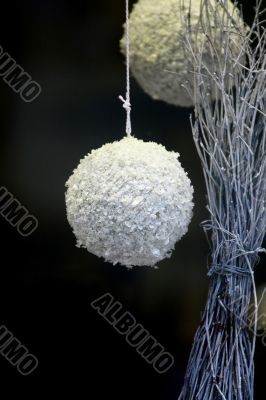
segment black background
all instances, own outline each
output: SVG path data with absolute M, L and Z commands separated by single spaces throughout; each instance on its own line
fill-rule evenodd
M 180 391 L 193 338 L 207 294 L 206 260 L 209 250 L 199 223 L 208 217 L 205 207 L 205 190 L 199 160 L 194 147 L 189 122 L 190 109 L 181 109 L 152 100 L 132 81 L 133 130 L 136 137 L 163 143 L 168 149 L 180 152 L 182 165 L 189 174 L 195 189 L 195 203 L 194 216 L 188 234 L 178 243 L 171 259 L 161 262 L 158 270 L 138 268 L 128 272 L 123 266 L 113 267 L 85 251 L 75 247 L 75 239 L 66 219 L 64 202 L 65 182 L 82 157 L 92 149 L 121 138 L 124 132 L 125 115 L 117 96 L 125 93 L 125 76 L 124 61 L 118 49 L 124 20 L 124 0 L 92 1 L 32 0 L 1 5 L 1 45 L 42 87 L 42 94 L 32 103 L 25 104 L 1 79 L 0 84 L 0 119 L 1 123 L 0 186 L 4 185 L 39 220 L 39 227 L 31 236 L 23 238 L 1 217 L 0 222 L 1 241 L 0 320 L 39 360 L 39 366 L 31 375 L 23 377 L 4 358 L 0 356 L 1 388 L 8 390 L 2 398 L 13 398 L 16 393 L 24 397 L 36 398 L 69 395 L 76 399 L 176 399 Z M 175 356 L 175 364 L 166 374 L 160 375 L 137 354 L 114 329 L 90 307 L 90 301 L 109 291 L 167 350 Z M 256 400 L 265 398 L 264 384 L 266 351 L 259 339 L 256 356 Z M 265 256 L 256 272 L 257 285 L 265 285 L 266 278 Z M 245 20 L 251 22 L 254 1 L 243 1 Z

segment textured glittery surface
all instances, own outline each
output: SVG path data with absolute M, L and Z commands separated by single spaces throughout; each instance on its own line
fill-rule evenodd
M 193 189 L 189 180 L 178 159 L 178 153 L 167 151 L 163 146 L 153 142 L 145 142 L 132 137 L 126 138 L 119 141 L 105 145 L 98 149 L 94 150 L 81 160 L 79 165 L 67 182 L 66 203 L 68 220 L 77 239 L 77 245 L 84 247 L 90 252 L 114 264 L 119 263 L 128 267 L 145 265 L 154 266 L 161 260 L 170 256 L 176 242 L 186 233 L 192 216 L 193 202 Z
M 230 15 L 225 14 L 223 6 L 216 8 L 216 14 L 209 8 L 210 30 L 207 35 L 212 37 L 212 43 L 217 47 L 213 49 L 205 35 L 201 32 L 199 27 L 201 4 L 201 0 L 192 0 L 190 9 L 190 0 L 175 0 L 139 0 L 134 6 L 130 16 L 130 54 L 131 72 L 145 92 L 155 99 L 161 100 L 174 105 L 188 107 L 193 105 L 193 96 L 194 74 L 190 72 L 194 68 L 189 63 L 184 46 L 184 24 L 179 10 L 182 3 L 182 15 L 189 19 L 191 35 L 190 44 L 196 50 L 197 46 L 203 48 L 202 56 L 206 65 L 211 71 L 215 71 L 218 67 L 222 67 L 224 62 L 224 43 L 219 31 L 216 32 L 217 18 L 225 21 L 225 26 L 230 25 L 229 20 L 231 14 L 234 19 L 239 20 L 240 16 L 237 10 L 229 0 L 225 0 Z M 234 35 L 236 54 L 239 54 L 238 43 L 239 35 Z M 212 94 L 213 81 L 206 80 L 205 84 L 210 86 L 210 97 Z M 213 62 L 213 57 L 209 53 L 214 51 L 217 55 L 217 63 Z M 121 42 L 122 53 L 125 49 L 125 37 Z M 215 4 L 217 0 L 212 0 L 210 4 Z

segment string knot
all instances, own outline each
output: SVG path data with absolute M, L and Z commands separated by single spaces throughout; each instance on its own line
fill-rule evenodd
M 119 98 L 123 103 L 123 107 L 127 112 L 130 111 L 131 111 L 131 104 L 129 100 L 128 99 L 124 99 L 122 95 L 120 95 Z
M 131 120 L 130 116 L 131 110 L 131 105 L 129 97 L 127 95 L 126 99 L 122 98 L 124 97 L 120 95 L 119 98 L 123 103 L 123 107 L 126 111 L 127 113 L 126 130 L 127 135 L 130 136 L 132 131 L 131 124 Z

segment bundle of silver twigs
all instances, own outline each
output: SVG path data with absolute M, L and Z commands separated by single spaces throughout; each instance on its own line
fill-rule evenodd
M 194 82 L 195 117 L 191 119 L 194 140 L 202 163 L 207 190 L 208 208 L 210 219 L 202 224 L 210 239 L 212 252 L 209 267 L 210 285 L 207 303 L 200 326 L 195 337 L 187 369 L 183 388 L 178 400 L 252 400 L 254 396 L 254 367 L 253 363 L 256 334 L 256 315 L 254 315 L 254 331 L 250 331 L 247 316 L 251 294 L 255 295 L 255 310 L 257 306 L 254 276 L 254 268 L 259 258 L 258 253 L 264 251 L 261 247 L 266 225 L 266 33 L 263 27 L 261 2 L 257 1 L 255 17 L 253 25 L 243 33 L 243 24 L 228 11 L 228 0 L 213 1 L 209 0 L 201 0 L 202 13 L 197 30 L 200 35 L 204 34 L 205 40 L 200 40 L 196 49 L 189 23 L 189 15 L 182 14 L 187 33 L 184 39 L 186 56 L 190 59 Z M 213 59 L 213 68 L 208 67 L 205 55 L 207 47 Z M 224 46 L 223 57 L 217 53 L 217 31 L 220 36 L 220 46 Z M 216 10 L 222 6 L 224 11 L 221 16 Z M 211 35 L 215 18 L 215 37 Z

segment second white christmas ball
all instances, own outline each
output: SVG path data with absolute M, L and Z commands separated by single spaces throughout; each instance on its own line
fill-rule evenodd
M 193 49 L 203 48 L 202 57 L 209 70 L 213 72 L 219 67 L 223 66 L 226 43 L 223 43 L 223 37 L 221 37 L 221 28 L 217 26 L 218 21 L 228 30 L 230 25 L 235 25 L 231 22 L 232 18 L 244 32 L 246 28 L 241 18 L 239 10 L 235 8 L 231 0 L 224 0 L 220 2 L 213 0 L 204 1 L 200 0 L 139 0 L 133 7 L 129 20 L 130 46 L 130 62 L 132 74 L 146 93 L 154 99 L 161 100 L 176 106 L 188 107 L 193 106 L 193 95 L 194 79 L 193 68 L 184 50 L 184 38 L 186 34 L 183 19 L 180 13 L 182 7 L 182 15 L 189 19 L 190 33 L 190 42 Z M 209 21 L 207 25 L 211 28 L 209 34 L 212 41 L 211 46 L 207 37 L 198 28 L 201 16 L 203 5 L 208 8 Z M 237 59 L 242 40 L 241 34 L 232 34 L 231 49 Z M 211 96 L 214 91 L 212 87 L 213 79 L 206 79 L 205 84 L 209 86 Z M 125 55 L 125 36 L 121 42 L 121 50 Z M 213 46 L 216 46 L 214 50 L 217 55 L 217 62 L 215 63 L 212 55 L 213 51 Z M 184 85 L 190 90 L 185 90 Z

